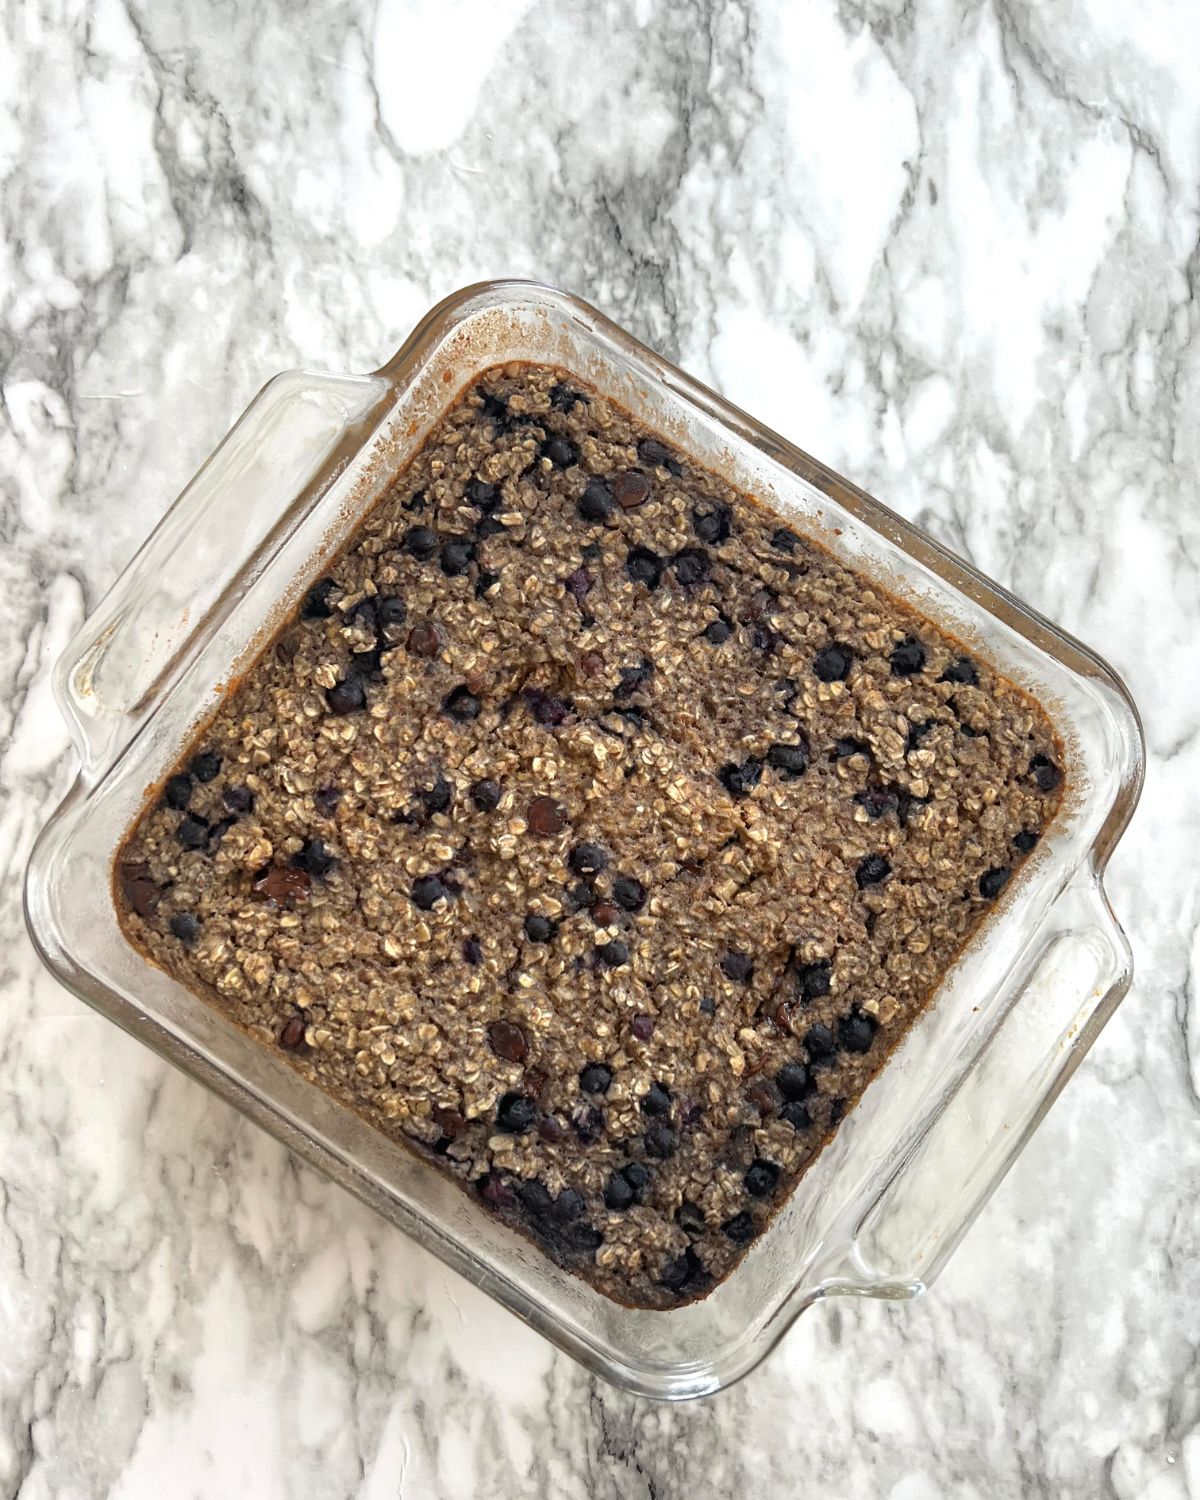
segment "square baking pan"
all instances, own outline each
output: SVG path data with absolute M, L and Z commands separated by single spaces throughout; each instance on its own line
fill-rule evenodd
M 909 1298 L 930 1284 L 1128 988 L 1130 950 L 1103 894 L 1103 868 L 1137 801 L 1144 764 L 1138 715 L 1122 683 L 1098 657 L 879 503 L 658 357 L 578 298 L 540 284 L 504 280 L 465 289 L 433 308 L 386 367 L 365 377 L 289 371 L 264 388 L 160 523 L 66 651 L 53 680 L 80 759 L 78 779 L 39 837 L 26 878 L 26 921 L 43 960 L 70 990 L 226 1099 L 600 1375 L 630 1390 L 666 1400 L 698 1396 L 725 1386 L 758 1363 L 808 1304 L 830 1294 Z M 139 954 L 120 932 L 111 889 L 112 858 L 145 799 L 229 685 L 243 673 L 463 386 L 507 360 L 557 364 L 589 381 L 704 465 L 761 499 L 843 561 L 900 596 L 1041 701 L 1064 739 L 1069 788 L 1057 819 L 880 1074 L 734 1273 L 703 1300 L 664 1313 L 625 1309 L 563 1270 L 430 1166 L 370 1126 Z

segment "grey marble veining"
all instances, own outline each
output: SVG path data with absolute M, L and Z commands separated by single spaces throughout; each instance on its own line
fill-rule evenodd
M 1179 1500 L 1200 1495 L 1200 1009 L 1196 1002 L 1200 912 L 1200 97 L 1194 0 L 1074 0 L 1069 4 L 740 0 L 431 0 L 255 5 L 14 0 L 0 11 L 0 1382 L 0 1494 L 27 1500 L 160 1497 L 669 1497 L 815 1494 L 897 1500 L 1022 1496 Z M 1146 720 L 1151 766 L 1141 810 L 1112 864 L 1109 890 L 1134 943 L 1139 975 L 1128 999 L 929 1297 L 909 1307 L 841 1303 L 811 1310 L 763 1369 L 712 1401 L 670 1410 L 608 1390 L 260 1133 L 72 999 L 39 968 L 20 921 L 19 880 L 37 829 L 74 774 L 48 684 L 49 665 L 170 500 L 263 380 L 289 364 L 363 370 L 383 361 L 430 303 L 461 284 L 497 274 L 535 275 L 579 291 L 687 368 L 871 489 L 1097 648 L 1131 683 Z

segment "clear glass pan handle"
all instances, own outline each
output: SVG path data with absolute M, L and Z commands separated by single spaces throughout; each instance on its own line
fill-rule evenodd
M 311 503 L 314 481 L 332 482 L 338 472 L 337 449 L 388 393 L 389 383 L 379 376 L 351 377 L 300 370 L 279 374 L 263 388 L 155 529 L 65 651 L 55 670 L 54 689 L 79 751 L 83 784 L 93 785 L 134 731 L 145 712 L 182 664 L 197 627 L 215 611 L 226 612 L 236 601 L 229 592 L 236 577 L 238 598 L 262 570 L 255 563 L 287 534 L 298 511 Z

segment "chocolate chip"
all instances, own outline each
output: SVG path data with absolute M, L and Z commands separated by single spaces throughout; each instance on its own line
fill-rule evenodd
M 604 480 L 594 476 L 588 482 L 576 503 L 577 512 L 581 519 L 592 524 L 598 524 L 608 519 L 614 512 L 616 505 L 612 492 Z
M 301 611 L 302 618 L 309 620 L 328 618 L 332 615 L 333 609 L 329 597 L 336 591 L 338 586 L 333 578 L 325 577 L 318 581 L 307 593 Z
M 441 901 L 450 899 L 452 893 L 440 877 L 433 875 L 427 875 L 418 878 L 413 884 L 411 892 L 411 899 L 420 910 L 429 912 Z
M 556 469 L 565 470 L 578 462 L 578 450 L 572 442 L 565 437 L 555 434 L 547 438 L 541 445 L 540 452 Z
M 764 1158 L 756 1158 L 747 1170 L 743 1178 L 744 1186 L 751 1196 L 763 1198 L 771 1196 L 776 1188 L 781 1170 L 776 1163 Z
M 453 689 L 443 702 L 443 709 L 449 717 L 460 723 L 467 723 L 478 717 L 482 706 L 480 699 L 465 685 L 460 685 Z
M 180 773 L 169 778 L 165 785 L 163 799 L 166 806 L 172 810 L 181 811 L 186 809 L 192 795 L 194 783 L 191 776 L 185 773 Z
M 366 694 L 362 680 L 355 672 L 349 672 L 345 677 L 326 693 L 327 702 L 331 711 L 339 715 L 346 715 L 364 708 L 366 704 Z
M 652 487 L 648 478 L 640 472 L 632 470 L 617 474 L 611 481 L 610 486 L 613 497 L 624 511 L 640 507 L 650 496 Z
M 920 673 L 926 662 L 926 652 L 921 643 L 912 636 L 908 636 L 894 646 L 890 656 L 891 675 L 898 677 L 907 677 Z
M 803 1043 L 808 1053 L 810 1066 L 828 1060 L 836 1054 L 837 1044 L 833 1033 L 829 1027 L 821 1023 L 816 1023 L 808 1029 L 803 1039 Z
M 1010 877 L 1011 871 L 1004 867 L 995 867 L 985 872 L 980 878 L 978 884 L 979 893 L 985 899 L 993 899 L 999 895 Z
M 808 745 L 777 742 L 768 747 L 766 758 L 767 764 L 787 777 L 797 777 L 803 774 L 808 764 Z
M 611 1084 L 613 1077 L 613 1070 L 604 1063 L 593 1062 L 584 1066 L 579 1075 L 580 1088 L 587 1094 L 596 1095 L 606 1093 Z
M 495 1055 L 505 1060 L 519 1064 L 525 1060 L 528 1050 L 528 1041 L 524 1029 L 516 1023 L 505 1019 L 501 1019 L 491 1023 L 488 1027 L 488 1039 L 490 1048 Z
M 663 560 L 652 550 L 643 546 L 636 546 L 628 552 L 626 559 L 626 571 L 633 584 L 642 584 L 651 591 L 656 590 L 661 582 L 663 570 Z
M 718 778 L 732 798 L 742 798 L 748 796 L 760 781 L 763 765 L 762 760 L 752 757 L 741 763 L 728 762 L 717 772 Z
M 527 824 L 529 831 L 541 837 L 553 837 L 560 833 L 567 825 L 568 818 L 566 809 L 562 804 L 550 796 L 542 795 L 530 800 L 527 811 Z
M 570 869 L 576 874 L 582 876 L 593 876 L 604 870 L 608 863 L 608 853 L 600 844 L 588 842 L 579 844 L 573 847 L 568 856 L 567 862 Z
M 532 913 L 526 916 L 523 926 L 525 937 L 531 942 L 537 944 L 547 944 L 554 938 L 555 928 L 553 921 L 542 915 Z
M 817 654 L 814 659 L 813 669 L 817 677 L 824 682 L 844 681 L 848 677 L 853 661 L 853 654 L 849 646 L 835 642 L 823 648 Z
M 196 780 L 202 783 L 208 783 L 215 779 L 220 771 L 222 763 L 222 757 L 215 752 L 205 751 L 195 756 L 189 764 L 189 771 Z
M 304 869 L 279 865 L 273 865 L 254 880 L 252 887 L 254 894 L 274 906 L 278 906 L 289 900 L 305 899 L 311 890 L 311 879 Z
M 162 890 L 152 879 L 147 865 L 139 862 L 124 862 L 119 868 L 119 876 L 122 893 L 131 910 L 138 916 L 145 919 L 153 915 L 161 898 Z
M 439 544 L 437 533 L 428 527 L 420 525 L 409 528 L 400 540 L 400 549 L 418 561 L 428 561 L 437 553 Z
M 978 685 L 978 674 L 974 663 L 970 657 L 964 655 L 949 663 L 938 680 L 942 682 L 974 686 Z
M 728 539 L 732 532 L 732 517 L 730 509 L 726 506 L 719 504 L 706 511 L 693 510 L 691 514 L 692 527 L 699 540 L 709 545 L 716 545 Z
M 1040 790 L 1047 792 L 1055 790 L 1062 783 L 1062 772 L 1058 765 L 1049 758 L 1039 752 L 1030 761 L 1029 770 Z
M 748 982 L 753 972 L 753 961 L 749 954 L 732 950 L 725 953 L 720 962 L 720 966 L 725 976 L 733 982 Z
M 861 890 L 881 882 L 891 873 L 891 865 L 881 854 L 869 854 L 859 864 L 855 872 L 856 883 Z
M 870 1050 L 877 1027 L 874 1017 L 857 1010 L 841 1018 L 838 1024 L 838 1042 L 842 1050 L 862 1054 Z
M 673 1154 L 678 1144 L 678 1138 L 675 1131 L 667 1124 L 657 1123 L 648 1128 L 643 1137 L 643 1144 L 647 1155 L 654 1159 L 665 1160 Z
M 500 1099 L 496 1113 L 496 1122 L 500 1129 L 509 1133 L 520 1134 L 525 1133 L 536 1123 L 539 1113 L 536 1103 L 526 1095 L 515 1092 L 506 1092 Z
M 306 1022 L 302 1016 L 294 1015 L 282 1027 L 279 1037 L 280 1046 L 286 1050 L 296 1052 L 304 1049 L 306 1045 Z
M 449 540 L 442 546 L 440 562 L 442 573 L 449 577 L 461 576 L 468 571 L 475 554 L 475 543 L 468 539 L 459 537 Z
M 169 924 L 170 933 L 186 946 L 194 945 L 200 934 L 201 926 L 200 919 L 194 913 L 176 913 L 171 918 Z
M 1013 838 L 1012 842 L 1015 849 L 1022 855 L 1026 855 L 1032 851 L 1039 841 L 1040 833 L 1036 830 L 1020 830 Z
M 711 571 L 711 562 L 707 553 L 701 548 L 690 547 L 683 549 L 672 558 L 672 565 L 678 583 L 684 587 L 695 587 L 708 581 Z
M 488 813 L 495 811 L 498 806 L 502 796 L 502 790 L 498 782 L 488 778 L 484 778 L 476 781 L 472 786 L 470 792 L 472 802 L 477 810 Z
M 613 939 L 598 946 L 595 951 L 599 963 L 606 969 L 612 969 L 624 966 L 629 961 L 629 951 L 626 943 L 619 939 Z
M 634 878 L 626 876 L 618 876 L 612 883 L 612 896 L 614 901 L 627 911 L 635 913 L 641 910 L 646 900 L 646 892 L 643 884 Z
M 255 805 L 255 799 L 253 794 L 246 786 L 227 786 L 223 793 L 223 802 L 226 808 L 235 813 L 244 815 L 252 812 Z
M 408 651 L 414 655 L 425 658 L 434 658 L 441 654 L 447 644 L 447 635 L 442 627 L 433 622 L 425 621 L 417 624 L 409 631 L 406 644 Z
M 749 1243 L 756 1237 L 757 1231 L 754 1219 L 748 1211 L 744 1211 L 726 1220 L 721 1227 L 723 1232 L 733 1243 L 741 1245 Z
M 186 850 L 199 850 L 207 844 L 210 830 L 207 821 L 195 815 L 189 814 L 182 819 L 175 832 L 176 841 Z

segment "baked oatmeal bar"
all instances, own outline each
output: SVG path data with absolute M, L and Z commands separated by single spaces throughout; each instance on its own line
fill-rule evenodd
M 603 1294 L 629 1306 L 668 1309 L 702 1295 L 733 1270 L 923 1007 L 1057 810 L 1063 755 L 1042 708 L 941 631 L 563 370 L 512 364 L 490 371 L 463 393 L 157 792 L 118 853 L 115 888 L 126 935 L 143 953 L 392 1139 L 417 1152 Z

